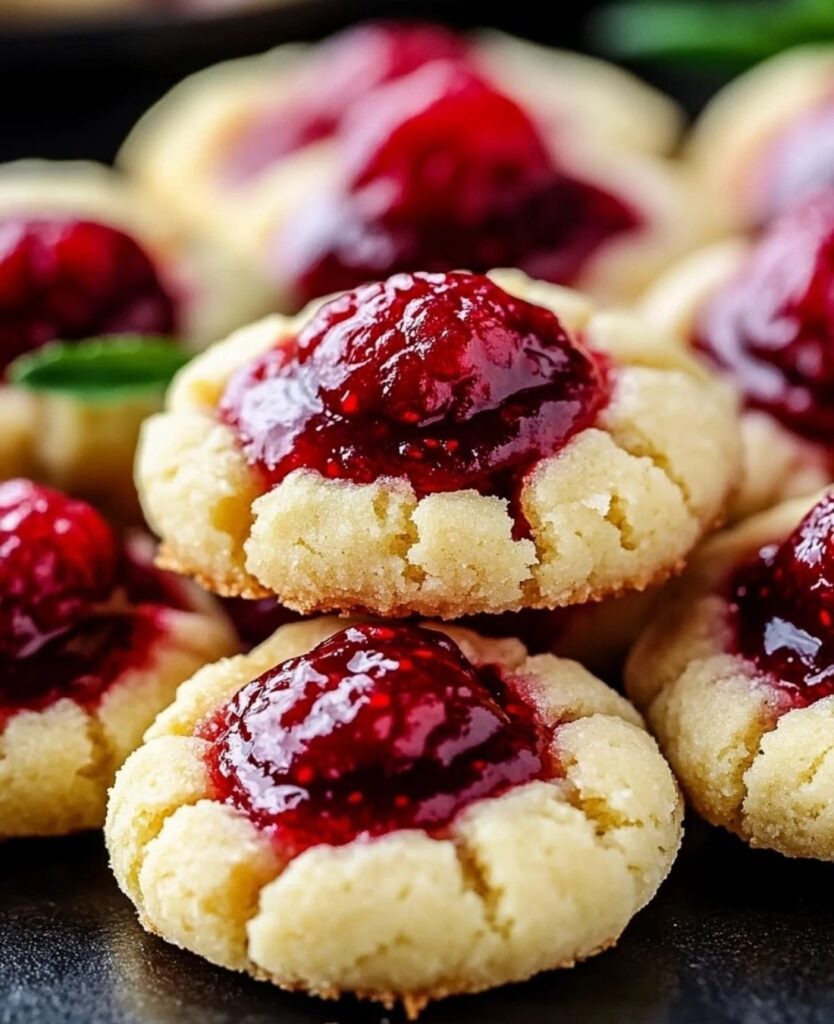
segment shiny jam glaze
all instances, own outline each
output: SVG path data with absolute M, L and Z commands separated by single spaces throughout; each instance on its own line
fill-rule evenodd
M 55 339 L 69 341 L 110 334 L 130 333 L 167 335 L 176 331 L 179 325 L 175 299 L 163 283 L 149 255 L 135 240 L 122 231 L 108 225 L 65 217 L 29 217 L 21 215 L 0 217 L 0 370 L 17 357 Z
M 122 672 L 146 661 L 152 640 L 164 632 L 164 607 L 178 607 L 167 599 L 160 579 L 154 579 L 154 570 L 140 564 L 132 550 L 123 550 L 111 528 L 90 505 L 28 480 L 11 480 L 0 484 L 0 728 L 19 710 L 41 710 L 62 696 L 84 704 L 93 703 Z
M 310 54 L 307 65 L 288 97 L 249 122 L 228 148 L 220 171 L 222 179 L 229 185 L 242 185 L 278 160 L 305 146 L 329 137 L 335 132 L 345 115 L 356 103 L 382 84 L 407 75 L 431 61 L 446 59 L 466 61 L 470 50 L 466 41 L 441 26 L 417 23 L 380 22 L 361 25 L 341 32 L 314 49 Z
M 748 406 L 765 411 L 795 433 L 810 440 L 831 443 L 834 439 L 834 191 L 807 200 L 776 221 L 757 242 L 740 272 L 707 302 L 696 324 L 694 341 L 697 347 L 733 378 Z
M 834 494 L 829 494 L 814 507 L 789 537 L 780 544 L 769 544 L 735 573 L 731 583 L 732 618 L 738 653 L 752 661 L 786 697 L 792 707 L 802 707 L 834 693 Z
M 221 416 L 235 429 L 250 463 L 259 467 L 270 487 L 298 468 L 314 469 L 326 477 L 369 483 L 383 477 L 408 479 L 418 495 L 474 487 L 485 493 L 505 493 L 508 473 L 515 482 L 534 462 L 559 451 L 573 434 L 591 424 L 608 395 L 606 374 L 598 359 L 570 338 L 552 312 L 509 295 L 487 278 L 465 273 L 400 275 L 338 297 L 323 306 L 302 331 L 241 370 L 230 382 L 221 403 Z
M 452 640 L 436 632 L 413 626 L 360 625 L 339 632 L 303 656 L 286 661 L 246 685 L 198 731 L 208 742 L 206 756 L 216 797 L 227 802 L 268 833 L 288 856 L 320 844 L 337 845 L 402 829 L 421 829 L 441 835 L 457 814 L 477 800 L 500 795 L 512 788 L 556 773 L 548 755 L 549 735 L 518 691 L 518 683 L 492 666 L 473 666 Z
M 458 62 L 436 62 L 368 97 L 345 122 L 341 136 L 344 178 L 330 196 L 319 194 L 294 214 L 276 237 L 271 257 L 278 279 L 289 282 L 299 302 L 403 271 L 487 270 L 503 266 L 519 267 L 537 278 L 560 283 L 574 282 L 597 249 L 611 239 L 641 227 L 641 217 L 622 200 L 557 166 L 535 124 L 519 105 Z
M 765 222 L 782 213 L 797 203 L 823 191 L 834 188 L 834 91 L 822 101 L 792 120 L 771 140 L 755 170 L 753 214 L 761 222 Z

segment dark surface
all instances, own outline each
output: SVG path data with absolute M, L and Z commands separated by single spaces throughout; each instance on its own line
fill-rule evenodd
M 128 22 L 47 29 L 0 29 L 0 162 L 30 156 L 56 159 L 83 158 L 110 161 L 135 120 L 183 76 L 220 60 L 256 53 L 289 40 L 314 40 L 360 19 L 378 16 L 437 18 L 461 27 L 488 25 L 561 46 L 580 47 L 585 43 L 584 18 L 592 4 L 581 0 L 563 0 L 544 10 L 540 0 L 516 0 L 508 4 L 477 4 L 464 0 L 285 0 L 274 8 L 235 15 L 218 16 L 189 22 L 181 17 L 152 17 Z M 698 109 L 717 81 L 715 75 L 647 68 L 656 83 L 682 96 L 692 111 Z
M 569 971 L 556 972 L 478 997 L 456 998 L 429 1008 L 421 1019 L 426 1024 L 659 1024 L 815 1024 L 834 1020 L 834 908 L 831 897 L 832 866 L 790 861 L 773 854 L 750 851 L 735 839 L 692 821 L 682 855 L 656 900 L 633 921 L 617 948 Z M 109 874 L 99 836 L 90 835 L 66 840 L 13 842 L 0 847 L 0 1021 L 4 1024 L 314 1024 L 400 1024 L 400 1011 L 389 1014 L 369 1004 L 329 1003 L 279 991 L 221 970 L 144 934 Z
M 255 53 L 288 40 L 318 37 L 348 22 L 356 12 L 357 0 L 284 0 L 277 8 L 191 20 L 181 17 L 151 17 L 130 21 L 32 27 L 0 25 L 0 88 L 5 99 L 0 104 L 0 161 L 29 157 L 111 160 L 130 127 L 141 114 L 184 76 L 218 61 Z

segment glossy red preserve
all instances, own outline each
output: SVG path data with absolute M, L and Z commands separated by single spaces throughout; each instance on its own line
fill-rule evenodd
M 756 244 L 740 272 L 707 303 L 696 326 L 695 343 L 718 366 L 728 371 L 741 391 L 748 406 L 765 411 L 795 433 L 810 440 L 825 443 L 834 442 L 834 191 L 808 200 L 776 221 Z
M 591 256 L 608 240 L 641 227 L 641 216 L 615 195 L 578 178 L 555 162 L 532 119 L 519 105 L 458 61 L 437 61 L 369 96 L 347 119 L 340 135 L 342 180 L 330 195 L 318 193 L 289 220 L 274 242 L 274 260 L 278 278 L 290 281 L 299 302 L 403 271 L 485 270 L 503 266 L 519 267 L 535 277 L 562 284 L 575 281 Z
M 471 487 L 486 493 L 506 492 L 508 475 L 515 481 L 538 459 L 558 452 L 573 434 L 590 424 L 607 398 L 606 374 L 598 359 L 571 338 L 552 312 L 509 295 L 485 276 L 458 273 L 400 275 L 341 296 L 324 305 L 300 334 L 272 350 L 233 377 L 222 400 L 220 413 L 236 429 L 249 461 L 261 468 L 268 483 L 274 485 L 296 468 L 314 469 L 326 477 L 369 483 L 383 477 L 407 479 L 420 495 Z
M 491 666 L 473 666 L 454 642 L 442 634 L 414 626 L 361 625 L 344 629 L 302 656 L 283 663 L 246 685 L 200 729 L 199 734 L 208 741 L 206 755 L 216 796 L 242 811 L 260 828 L 270 833 L 283 852 L 292 856 L 318 844 L 337 845 L 402 829 L 421 829 L 441 835 L 456 815 L 478 799 L 500 795 L 509 789 L 556 772 L 547 755 L 547 732 L 517 691 L 518 683 Z
M 739 653 L 753 661 L 783 693 L 795 708 L 834 694 L 834 495 L 828 495 L 818 503 L 784 542 L 767 546 L 750 562 L 737 571 L 730 586 L 733 603 L 732 616 Z
M 169 334 L 176 331 L 180 323 L 175 299 L 162 280 L 149 255 L 133 238 L 116 228 L 104 224 L 64 217 L 29 217 L 23 215 L 0 217 L 0 370 L 18 356 L 54 340 L 72 341 L 114 333 Z
M 365 24 L 345 30 L 317 47 L 310 53 L 306 68 L 289 88 L 289 95 L 246 125 L 227 150 L 221 169 L 222 178 L 230 185 L 245 183 L 281 158 L 305 146 L 329 137 L 335 132 L 347 112 L 360 100 L 381 84 L 395 80 L 434 60 L 447 59 L 466 61 L 469 55 L 469 45 L 460 37 L 438 25 L 402 22 Z

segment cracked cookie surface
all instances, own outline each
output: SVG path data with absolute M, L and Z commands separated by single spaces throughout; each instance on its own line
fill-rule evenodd
M 407 479 L 384 478 L 361 484 L 300 468 L 269 489 L 247 460 L 234 431 L 216 413 L 231 377 L 310 323 L 314 309 L 291 320 L 276 317 L 245 329 L 193 361 L 176 379 L 168 397 L 168 411 L 145 423 L 136 474 L 147 519 L 162 538 L 165 565 L 196 576 L 215 592 L 256 596 L 274 593 L 287 605 L 301 611 L 366 609 L 385 615 L 425 614 L 449 618 L 466 614 L 569 605 L 647 586 L 677 570 L 689 549 L 721 516 L 738 472 L 735 406 L 726 389 L 700 370 L 688 356 L 627 314 L 597 312 L 578 294 L 536 282 L 512 271 L 491 275 L 503 292 L 554 313 L 569 339 L 579 338 L 608 365 L 610 396 L 590 425 L 578 430 L 554 456 L 540 458 L 522 480 L 515 500 L 464 488 L 420 495 Z M 526 525 L 518 537 L 519 514 Z
M 635 646 L 626 667 L 626 690 L 644 715 L 694 807 L 710 822 L 732 830 L 754 846 L 769 847 L 790 856 L 834 859 L 834 817 L 831 799 L 833 697 L 827 679 L 827 586 L 824 582 L 830 542 L 831 494 L 794 500 L 752 518 L 706 543 L 664 600 L 659 601 L 657 617 Z
M 289 988 L 331 997 L 345 991 L 417 1011 L 431 998 L 486 988 L 579 960 L 613 944 L 634 913 L 650 899 L 674 860 L 681 834 L 681 801 L 673 778 L 630 705 L 576 663 L 546 655 L 530 657 L 518 640 L 488 640 L 454 627 L 349 626 L 344 620 L 322 619 L 284 626 L 255 651 L 205 668 L 180 688 L 177 698 L 148 732 L 146 743 L 126 762 L 111 793 L 105 836 L 118 882 L 136 905 L 144 927 L 213 961 Z M 335 713 L 327 729 L 316 728 L 319 756 L 313 768 L 339 764 L 345 792 L 316 788 L 305 762 L 286 761 L 277 706 L 264 720 L 262 681 L 280 673 L 285 695 L 297 693 L 298 677 L 346 637 L 364 630 L 363 637 L 418 635 L 417 659 L 442 646 L 442 658 L 464 658 L 460 671 L 497 673 L 538 723 L 542 765 L 531 778 L 465 805 L 433 827 L 393 827 L 375 835 L 346 833 L 336 845 L 314 841 L 293 852 L 287 836 L 297 834 L 298 819 L 277 818 L 273 830 L 237 800 L 221 802 L 212 765 L 218 733 L 206 728 L 223 708 L 235 707 L 259 733 L 257 764 L 281 764 L 314 803 L 314 822 L 337 821 L 354 802 L 349 783 L 368 770 L 374 780 L 363 792 L 378 811 L 387 785 L 404 787 L 391 804 L 407 823 L 414 739 L 421 734 L 417 779 L 450 780 L 432 769 L 431 750 L 462 719 L 455 715 L 424 732 L 419 724 L 433 705 L 397 674 L 412 671 L 416 658 L 386 656 L 382 668 L 394 673 L 392 697 L 419 701 L 405 727 L 418 731 L 392 754 L 396 731 L 353 732 L 338 713 L 341 679 L 322 698 Z M 455 773 L 466 772 L 472 755 L 498 765 L 492 729 L 475 734 L 465 725 L 446 749 Z M 353 670 L 350 692 L 369 693 L 355 720 L 389 706 L 382 689 L 356 690 L 382 672 L 371 655 Z M 285 720 L 287 733 L 303 743 L 312 735 L 294 709 Z M 329 798 L 330 818 L 321 818 L 319 800 Z M 347 746 L 334 746 L 341 722 Z M 390 737 L 365 748 L 370 735 Z M 456 708 L 461 690 L 446 697 Z M 435 687 L 436 670 L 424 685 Z

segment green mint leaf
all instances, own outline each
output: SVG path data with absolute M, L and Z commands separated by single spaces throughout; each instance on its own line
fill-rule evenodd
M 163 392 L 176 372 L 189 360 L 190 354 L 175 342 L 167 338 L 125 335 L 104 337 L 77 342 L 55 342 L 19 358 L 8 368 L 7 379 L 19 387 L 41 392 L 50 392 L 93 402 L 119 401 L 137 395 Z
M 666 60 L 699 64 L 722 64 L 745 66 L 772 55 L 790 46 L 834 38 L 834 4 L 829 0 L 783 0 L 767 4 L 746 0 L 719 4 L 706 0 L 637 0 L 610 4 L 593 17 L 588 26 L 591 39 L 605 52 L 622 59 Z

